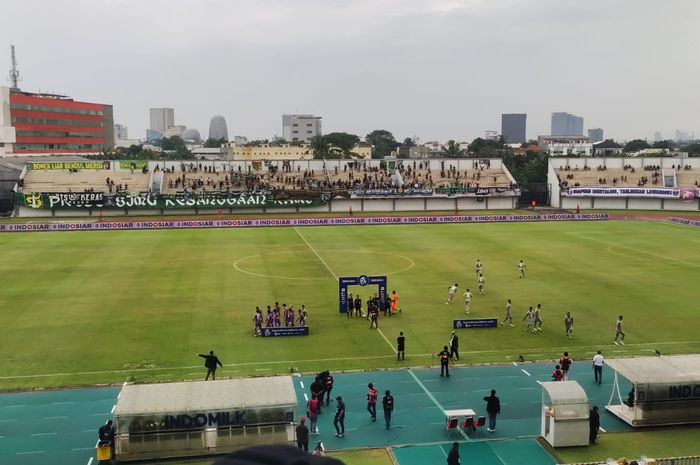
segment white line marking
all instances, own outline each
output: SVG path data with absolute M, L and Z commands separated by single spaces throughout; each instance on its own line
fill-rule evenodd
M 111 410 L 110 413 L 111 414 L 113 414 L 116 407 L 116 405 L 114 405 Z
M 14 422 L 19 421 L 18 419 L 0 419 L 0 422 Z
M 307 240 L 300 232 L 296 226 L 294 229 L 297 233 L 311 250 L 319 259 L 336 280 L 338 280 L 338 277 L 335 273 L 328 265 L 326 262 L 319 254 L 311 245 Z
M 531 374 L 524 369 L 522 369 L 520 370 L 528 376 L 531 376 Z
M 533 387 L 526 387 L 524 388 L 516 388 L 516 390 L 534 390 L 538 388 Z
M 76 402 L 74 401 L 65 401 L 61 402 L 53 402 L 50 404 L 54 405 L 58 405 L 73 404 Z
M 6 408 L 15 408 L 26 407 L 26 404 L 16 404 L 14 405 L 8 405 L 4 407 Z
M 91 465 L 93 461 L 93 457 L 90 457 L 89 461 L 88 461 L 87 465 Z
M 391 343 L 381 330 L 382 329 L 377 328 L 378 333 L 379 333 L 389 346 L 393 354 L 396 354 L 396 350 L 395 352 L 393 345 Z
M 303 381 L 300 380 L 299 383 L 302 389 L 306 389 L 305 388 Z
M 43 433 L 33 433 L 29 435 L 31 436 L 41 436 L 56 435 L 59 433 L 57 432 L 47 432 Z
M 443 407 L 436 399 L 432 394 L 420 380 L 411 369 L 408 369 L 408 373 L 410 374 L 432 402 L 439 408 L 443 415 L 445 414 L 445 410 Z M 457 432 L 466 440 L 469 440 L 465 433 L 460 429 L 462 428 L 457 428 Z
M 512 362 L 513 365 L 517 367 L 519 365 L 515 362 Z
M 540 385 L 542 385 L 542 382 L 538 380 L 536 382 Z
M 45 420 L 56 419 L 64 419 L 69 417 L 67 416 L 49 416 L 41 418 Z
M 165 367 L 142 368 L 138 369 L 110 370 L 82 372 L 62 373 L 41 374 L 6 376 L 0 377 L 0 380 L 11 379 L 22 379 L 42 377 L 76 376 L 85 375 L 142 372 L 166 370 L 182 370 L 196 368 L 201 368 L 200 364 L 195 366 Z M 228 364 L 227 367 L 238 366 L 261 365 L 270 365 L 298 363 L 331 362 L 353 360 L 366 360 L 387 358 L 396 356 L 388 355 L 379 355 L 375 356 L 348 357 L 317 359 L 291 360 L 270 361 L 262 362 L 245 362 L 234 364 Z M 670 341 L 668 342 L 655 342 L 627 344 L 624 347 L 640 347 L 657 346 L 693 344 L 700 345 L 700 341 Z M 494 349 L 490 350 L 468 351 L 460 351 L 460 354 L 471 355 L 502 353 L 506 351 L 505 349 Z M 571 350 L 571 346 L 564 346 L 556 347 L 526 349 L 522 351 L 528 355 L 530 350 L 544 350 L 555 353 L 561 350 Z M 582 346 L 575 347 L 579 350 L 586 349 L 600 349 L 600 344 L 596 345 Z M 423 353 L 421 354 L 412 354 L 412 357 L 432 357 L 433 353 Z M 190 375 L 202 374 L 199 372 L 197 373 L 190 373 Z
M 21 455 L 36 454 L 45 453 L 46 451 L 41 450 L 39 451 L 19 452 L 16 453 L 16 455 Z
M 255 369 L 255 371 L 269 371 L 273 369 L 271 368 L 258 368 L 260 369 Z
M 93 450 L 93 448 L 73 448 L 72 450 L 74 451 L 87 450 Z
M 587 237 L 583 234 L 574 234 L 585 239 L 598 242 L 612 246 L 623 248 L 647 255 L 673 262 L 679 263 L 690 266 L 695 267 L 700 267 L 700 264 L 688 262 L 670 257 L 645 251 L 643 250 L 628 246 L 622 245 L 608 241 L 589 237 Z
M 604 432 L 605 434 L 606 430 L 599 426 L 600 431 Z
M 307 401 L 309 400 L 307 395 L 305 392 L 303 395 L 306 402 L 309 402 Z

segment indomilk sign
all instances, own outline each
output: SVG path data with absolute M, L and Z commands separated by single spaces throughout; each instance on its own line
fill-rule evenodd
M 173 429 L 184 430 L 196 428 L 211 427 L 236 426 L 241 426 L 245 425 L 245 411 L 236 411 L 234 412 L 198 413 L 189 414 L 169 415 L 165 416 L 163 423 L 165 429 Z

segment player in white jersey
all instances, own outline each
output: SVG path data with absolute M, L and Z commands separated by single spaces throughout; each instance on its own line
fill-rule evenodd
M 622 321 L 624 316 L 620 315 L 616 323 L 616 334 L 614 342 L 615 346 L 620 344 L 624 345 L 624 341 L 625 335 L 623 328 Z M 621 338 L 619 342 L 619 344 L 618 343 L 618 338 Z
M 511 308 L 512 304 L 511 303 L 511 299 L 508 299 L 507 301 L 505 318 L 504 319 L 501 324 L 501 326 L 504 326 L 506 321 L 510 322 L 509 323 L 509 326 L 513 327 L 512 321 Z
M 470 304 L 472 298 L 472 294 L 468 288 L 463 294 L 465 305 L 465 310 L 466 314 L 469 314 L 469 310 Z
M 567 313 L 564 319 L 564 323 L 565 327 L 566 335 L 569 339 L 572 339 L 573 335 L 573 330 L 574 320 L 569 311 Z
M 537 304 L 533 314 L 535 319 L 534 324 L 533 331 L 542 331 L 541 307 L 541 304 Z
M 519 278 L 524 278 L 525 276 L 525 269 L 526 267 L 522 259 L 521 259 L 518 265 L 518 270 Z
M 456 294 L 457 293 L 458 285 L 456 282 L 454 285 L 453 285 L 449 288 L 448 297 L 447 301 L 445 303 L 446 305 L 449 304 Z
M 530 306 L 528 310 L 523 319 L 526 323 L 526 332 L 535 332 L 534 327 L 535 318 L 532 306 Z
M 484 293 L 484 291 L 485 279 L 481 273 L 479 273 L 477 281 L 478 285 L 479 293 L 480 295 Z
M 475 269 L 477 276 L 481 273 L 482 269 L 482 265 L 479 259 L 478 258 L 475 264 Z

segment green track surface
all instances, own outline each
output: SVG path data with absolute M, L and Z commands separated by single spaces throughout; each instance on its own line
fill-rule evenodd
M 509 362 L 522 353 L 527 360 L 557 358 L 562 351 L 604 349 L 608 356 L 649 355 L 654 348 L 664 353 L 700 352 L 700 339 L 697 333 L 697 278 L 700 273 L 700 235 L 697 229 L 658 222 L 612 221 L 511 224 L 316 227 L 233 230 L 115 231 L 1 234 L 0 292 L 0 390 L 121 382 L 129 378 L 139 381 L 191 380 L 204 374 L 197 354 L 214 349 L 225 364 L 218 376 L 266 375 L 289 372 L 291 366 L 305 372 L 397 367 L 392 347 L 399 330 L 407 335 L 407 357 L 403 367 L 435 364 L 433 356 L 448 340 L 452 319 L 464 316 L 460 295 L 450 306 L 444 304 L 448 285 L 456 282 L 475 291 L 474 261 L 479 257 L 484 264 L 487 292 L 472 299 L 472 317 L 502 317 L 506 298 L 512 298 L 515 318 L 520 319 L 529 305 L 543 304 L 544 332 L 527 335 L 521 327 L 471 331 L 462 341 L 462 362 Z M 337 275 L 389 274 L 389 288 L 398 290 L 402 315 L 380 319 L 380 332 L 370 329 L 363 318 L 349 320 L 337 312 Z M 305 338 L 256 338 L 252 336 L 252 309 L 276 302 L 308 306 L 311 335 Z M 616 315 L 625 314 L 626 347 L 612 346 Z M 575 340 L 564 338 L 562 319 L 567 310 L 575 316 Z M 517 278 L 516 264 L 522 257 L 527 265 L 527 279 Z M 375 289 L 354 287 L 366 299 Z

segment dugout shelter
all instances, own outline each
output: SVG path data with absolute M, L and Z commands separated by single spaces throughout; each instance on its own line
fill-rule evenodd
M 204 455 L 227 453 L 239 448 L 257 444 L 287 443 L 294 440 L 294 420 L 296 416 L 296 399 L 292 378 L 288 376 L 252 378 L 189 382 L 134 385 L 127 385 L 122 389 L 114 412 L 116 432 L 115 444 L 117 457 L 121 461 Z
M 606 409 L 633 427 L 700 423 L 700 355 L 681 355 L 613 359 L 605 361 L 614 372 L 614 380 L 612 393 Z M 629 383 L 624 384 L 625 378 Z
M 556 382 L 542 382 L 542 411 L 541 434 L 548 443 L 553 447 L 583 446 L 589 444 L 589 406 L 587 396 L 583 388 L 575 381 L 560 381 Z

